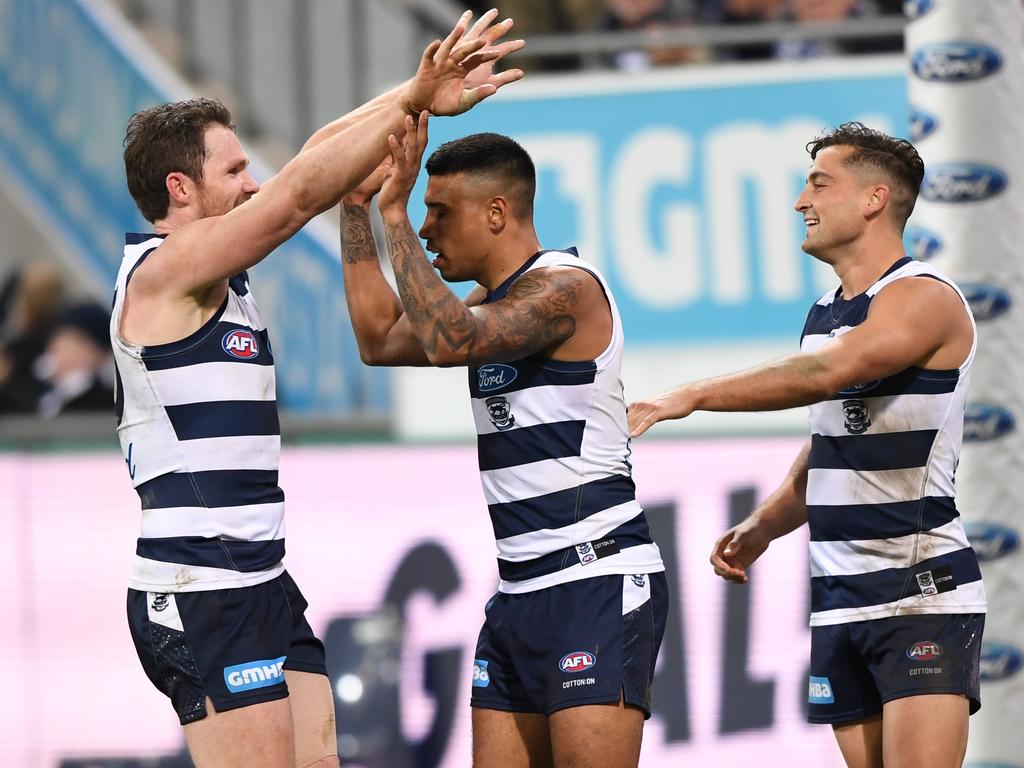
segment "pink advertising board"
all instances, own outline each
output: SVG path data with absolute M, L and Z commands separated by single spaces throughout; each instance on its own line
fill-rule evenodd
M 459 768 L 469 765 L 469 698 L 474 645 L 486 602 L 497 585 L 493 540 L 475 468 L 475 449 L 470 446 L 418 447 L 358 446 L 286 449 L 280 473 L 288 504 L 287 566 L 310 602 L 307 618 L 329 647 L 345 764 L 403 768 L 414 752 L 422 764 Z M 655 714 L 646 728 L 641 765 L 649 767 L 755 761 L 762 768 L 810 763 L 823 768 L 843 765 L 828 728 L 807 726 L 802 717 L 809 643 L 806 537 L 798 532 L 771 545 L 747 587 L 729 586 L 713 575 L 707 561 L 714 540 L 729 526 L 730 514 L 741 514 L 775 487 L 801 446 L 796 438 L 709 441 L 639 441 L 634 452 L 635 479 L 669 567 L 674 603 L 655 681 Z M 171 756 L 182 750 L 183 736 L 168 702 L 151 687 L 136 659 L 125 621 L 125 583 L 138 527 L 138 500 L 130 487 L 123 460 L 115 454 L 0 455 L 1 518 L 6 535 L 0 539 L 0 652 L 8 664 L 6 695 L 0 701 L 0 752 L 3 765 L 56 767 L 63 761 Z M 391 747 L 372 746 L 383 737 Z

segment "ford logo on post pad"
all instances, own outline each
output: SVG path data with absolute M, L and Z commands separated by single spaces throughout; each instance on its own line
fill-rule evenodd
M 912 141 L 917 142 L 929 136 L 934 132 L 938 125 L 938 120 L 934 115 L 916 108 L 911 108 L 910 113 L 910 130 Z
M 913 21 L 928 13 L 934 6 L 934 0 L 904 0 L 904 14 L 908 21 Z
M 982 79 L 998 71 L 1002 66 L 1002 59 L 997 50 L 987 45 L 967 42 L 945 42 L 926 45 L 914 52 L 911 57 L 911 69 L 915 75 L 925 81 L 951 83 L 967 82 Z
M 936 166 L 926 172 L 921 187 L 921 197 L 934 202 L 955 203 L 975 202 L 988 199 L 1002 192 L 1007 187 L 1007 176 L 995 167 L 965 163 L 950 163 Z
M 990 320 L 1004 314 L 1010 307 L 1012 302 L 1008 293 L 1002 289 L 995 286 L 979 283 L 961 283 L 960 287 L 968 302 L 975 319 L 981 321 Z
M 914 227 L 909 230 L 908 235 L 910 243 L 911 254 L 916 260 L 926 261 L 930 259 L 943 249 L 943 241 L 935 234 L 922 228 Z
M 517 369 L 512 366 L 501 364 L 492 364 L 483 366 L 477 369 L 478 379 L 478 389 L 482 392 L 488 392 L 498 390 L 512 383 L 517 377 Z
M 981 651 L 980 668 L 980 680 L 985 681 L 1002 680 L 1015 675 L 1024 665 L 1024 656 L 1018 648 L 1007 644 L 988 642 L 983 642 Z
M 992 440 L 1002 437 L 1012 431 L 1015 426 L 1015 420 L 1011 412 L 1005 408 L 991 404 L 977 402 L 967 404 L 965 411 L 963 437 L 964 442 L 979 442 Z
M 964 526 L 966 534 L 971 545 L 980 561 L 991 561 L 1016 551 L 1020 545 L 1020 537 L 1016 531 L 1004 525 L 980 522 L 965 522 Z

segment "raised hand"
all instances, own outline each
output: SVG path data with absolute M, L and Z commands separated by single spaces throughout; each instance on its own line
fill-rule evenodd
M 496 74 L 492 71 L 494 62 L 523 47 L 524 42 L 520 40 L 497 43 L 512 27 L 511 18 L 492 26 L 498 11 L 492 10 L 483 15 L 473 27 L 466 31 L 473 14 L 468 11 L 462 15 L 450 34 L 442 41 L 435 40 L 425 50 L 416 74 L 410 84 L 405 98 L 406 108 L 412 115 L 425 110 L 435 115 L 453 115 L 460 114 L 494 93 L 501 87 L 522 77 L 522 70 L 511 70 Z
M 378 207 L 383 217 L 398 210 L 404 217 L 409 197 L 416 181 L 428 139 L 428 128 L 429 114 L 425 111 L 419 115 L 418 122 L 411 115 L 406 118 L 404 137 L 400 140 L 389 134 L 388 141 L 391 153 L 391 167 L 386 176 L 378 198 Z
M 342 199 L 344 203 L 350 205 L 358 205 L 364 207 L 368 207 L 374 196 L 378 194 L 393 163 L 392 157 L 389 153 L 372 173 Z

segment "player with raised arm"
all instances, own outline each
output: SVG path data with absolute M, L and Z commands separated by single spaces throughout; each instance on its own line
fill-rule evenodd
M 374 365 L 467 366 L 483 489 L 498 549 L 499 591 L 487 605 L 472 672 L 473 765 L 477 768 L 511 768 L 535 766 L 630 768 L 637 765 L 657 654 L 666 621 L 667 587 L 660 555 L 634 491 L 620 372 L 623 336 L 616 304 L 602 275 L 572 250 L 542 250 L 533 223 L 535 172 L 530 156 L 513 140 L 497 134 L 475 134 L 442 145 L 427 161 L 426 218 L 419 233 L 435 256 L 432 268 L 408 219 L 407 206 L 426 145 L 428 116 L 423 114 L 415 128 L 409 118 L 404 139 L 390 137 L 392 160 L 344 201 L 343 245 L 346 297 L 363 360 Z M 398 289 L 397 297 L 382 274 L 366 213 L 376 190 Z M 450 281 L 474 280 L 478 285 L 463 303 L 440 278 Z
M 190 755 L 197 766 L 300 768 L 338 765 L 332 690 L 326 674 L 323 646 L 304 617 L 306 602 L 284 567 L 284 494 L 278 485 L 280 438 L 273 357 L 266 328 L 250 288 L 246 271 L 358 184 L 377 164 L 391 134 L 403 132 L 409 114 L 458 114 L 522 75 L 517 69 L 495 75 L 492 62 L 522 46 L 522 41 L 498 43 L 512 22 L 492 25 L 497 12 L 491 11 L 470 30 L 471 13 L 464 14 L 447 37 L 428 45 L 413 79 L 319 130 L 296 157 L 261 187 L 253 179 L 227 110 L 217 102 L 201 98 L 137 112 L 129 121 L 124 154 L 129 190 L 154 232 L 128 236 L 117 284 L 110 332 L 118 374 L 118 432 L 130 476 L 142 502 L 142 527 L 128 593 L 129 626 L 143 667 L 155 686 L 169 697 L 183 727 Z

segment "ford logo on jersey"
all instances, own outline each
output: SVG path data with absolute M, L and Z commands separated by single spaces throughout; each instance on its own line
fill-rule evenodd
M 1024 656 L 1018 648 L 1007 644 L 983 642 L 982 646 L 980 664 L 980 680 L 985 681 L 992 681 L 1006 679 L 1017 673 L 1024 664 Z
M 925 229 L 916 227 L 910 229 L 909 234 L 911 253 L 914 258 L 918 260 L 925 261 L 929 260 L 942 250 L 943 244 L 941 239 L 935 234 Z
M 222 346 L 225 352 L 234 357 L 240 359 L 252 359 L 258 356 L 259 352 L 259 345 L 256 337 L 251 331 L 244 329 L 236 329 L 226 333 L 222 340 Z
M 283 656 L 272 660 L 256 660 L 224 668 L 223 672 L 226 685 L 231 693 L 236 693 L 283 683 L 285 679 L 283 665 L 287 657 Z
M 965 522 L 964 526 L 967 537 L 977 556 L 979 561 L 991 561 L 1016 551 L 1020 545 L 1020 537 L 1016 531 L 1004 525 L 980 522 Z
M 976 320 L 983 321 L 990 320 L 1003 314 L 1010 308 L 1012 302 L 1008 293 L 1004 290 L 995 286 L 979 283 L 961 283 L 960 287 L 968 301 L 972 312 Z
M 929 113 L 916 108 L 911 108 L 910 113 L 910 132 L 913 141 L 916 142 L 929 136 L 934 132 L 938 124 L 937 118 Z
M 1003 172 L 991 166 L 963 163 L 950 163 L 933 167 L 925 173 L 920 193 L 923 198 L 933 202 L 954 203 L 963 203 L 976 202 L 988 199 L 1004 191 L 1007 185 L 1007 177 Z
M 912 21 L 917 19 L 929 12 L 934 6 L 934 0 L 904 0 L 904 13 L 907 20 Z
M 488 392 L 500 389 L 512 383 L 516 378 L 518 373 L 516 368 L 508 365 L 500 364 L 492 364 L 480 367 L 477 371 L 478 377 L 478 389 L 482 392 Z
M 911 68 L 915 75 L 925 81 L 953 83 L 972 81 L 984 78 L 998 71 L 1002 66 L 1002 59 L 997 50 L 985 44 L 965 42 L 947 42 L 927 45 L 914 52 L 911 58 Z
M 984 403 L 969 403 L 965 410 L 963 438 L 964 442 L 979 442 L 997 439 L 1011 432 L 1015 427 L 1015 419 L 1010 411 L 1000 406 Z
M 564 656 L 559 663 L 559 667 L 563 672 L 571 674 L 583 672 L 595 666 L 597 662 L 596 656 L 586 651 L 574 651 Z

